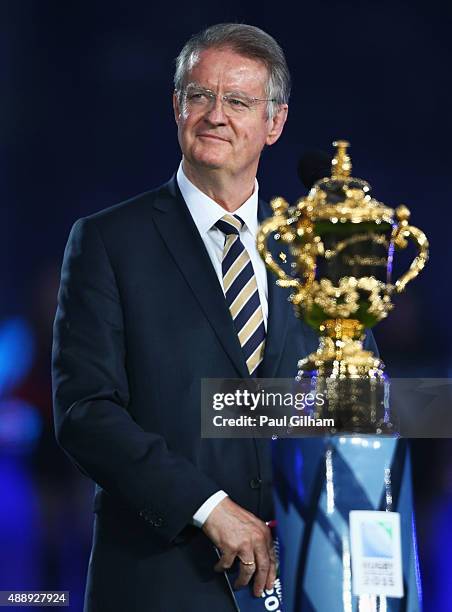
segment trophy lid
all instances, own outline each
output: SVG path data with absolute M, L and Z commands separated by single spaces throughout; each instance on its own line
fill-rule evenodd
M 354 223 L 369 222 L 381 223 L 382 222 L 393 223 L 394 210 L 386 206 L 372 197 L 370 185 L 364 180 L 350 176 L 352 167 L 351 160 L 346 149 L 351 145 L 346 140 L 339 140 L 332 143 L 336 149 L 336 153 L 332 161 L 331 177 L 326 177 L 319 180 L 314 184 L 306 198 L 300 201 L 299 207 L 308 212 L 310 218 L 314 220 L 329 220 L 333 222 L 350 222 Z

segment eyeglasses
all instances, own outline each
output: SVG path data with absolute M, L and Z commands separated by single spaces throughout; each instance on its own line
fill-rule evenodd
M 261 102 L 275 102 L 275 99 L 265 99 L 249 97 L 243 94 L 232 93 L 220 96 L 225 114 L 229 116 L 233 114 L 246 114 L 252 111 L 255 106 Z M 196 86 L 188 85 L 182 93 L 189 108 L 196 110 L 210 111 L 215 106 L 218 95 L 211 90 Z

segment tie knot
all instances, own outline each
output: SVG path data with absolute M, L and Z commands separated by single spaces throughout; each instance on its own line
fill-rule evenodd
M 214 225 L 216 227 L 227 236 L 232 235 L 239 235 L 244 223 L 240 217 L 236 215 L 227 214 L 217 221 Z

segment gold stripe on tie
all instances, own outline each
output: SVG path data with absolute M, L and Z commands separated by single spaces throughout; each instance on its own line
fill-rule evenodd
M 238 238 L 238 236 L 234 234 L 228 236 L 224 247 L 222 259 L 223 260 L 225 259 L 230 249 Z
M 252 354 L 248 359 L 246 363 L 249 371 L 251 375 L 253 372 L 263 359 L 264 348 L 265 344 L 265 339 L 255 350 Z
M 226 214 L 226 215 L 222 217 L 222 220 L 233 225 L 236 229 L 240 231 L 242 227 L 242 223 L 236 218 L 232 215 Z
M 232 303 L 230 307 L 230 311 L 234 320 L 242 308 L 246 304 L 248 300 L 251 296 L 257 289 L 257 285 L 255 277 L 253 276 L 244 287 Z
M 223 279 L 224 292 L 228 291 L 235 279 L 247 264 L 249 261 L 249 256 L 247 252 L 243 251 L 241 255 L 237 258 L 231 266 L 226 274 Z
M 242 328 L 239 334 L 239 340 L 242 347 L 252 335 L 257 328 L 263 320 L 262 314 L 260 308 L 257 308 L 254 313 L 247 322 Z

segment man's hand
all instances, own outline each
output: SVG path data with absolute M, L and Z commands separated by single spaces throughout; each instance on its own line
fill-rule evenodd
M 236 557 L 240 559 L 240 572 L 233 588 L 239 588 L 248 584 L 254 574 L 254 584 L 253 591 L 255 596 L 261 596 L 263 589 L 272 589 L 276 576 L 276 561 L 271 533 L 266 524 L 254 515 L 235 503 L 227 496 L 213 510 L 202 527 L 203 531 L 221 552 L 221 557 L 214 569 L 221 572 L 231 567 Z

